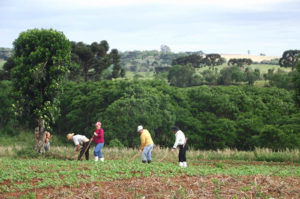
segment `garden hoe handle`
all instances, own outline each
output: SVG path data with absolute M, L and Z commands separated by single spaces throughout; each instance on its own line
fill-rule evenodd
M 84 154 L 85 154 L 90 145 L 94 138 L 94 135 L 90 140 L 87 146 L 82 154 L 80 158 L 81 161 Z
M 168 155 L 170 151 L 169 151 L 163 156 L 164 157 L 160 159 L 159 162 L 163 161 L 167 156 Z
M 130 162 L 134 160 L 141 152 L 140 151 L 132 157 L 129 161 Z

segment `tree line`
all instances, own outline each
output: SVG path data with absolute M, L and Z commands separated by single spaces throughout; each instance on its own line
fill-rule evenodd
M 139 137 L 136 131 L 136 127 L 141 124 L 150 130 L 156 145 L 169 146 L 173 143 L 171 128 L 174 124 L 179 126 L 186 134 L 189 139 L 189 145 L 196 149 L 211 149 L 234 148 L 241 150 L 251 150 L 257 147 L 267 147 L 276 150 L 288 148 L 300 148 L 300 113 L 296 105 L 293 92 L 277 88 L 260 88 L 245 86 L 210 87 L 206 86 L 187 88 L 183 89 L 170 86 L 165 82 L 152 80 L 146 81 L 129 81 L 125 80 L 117 81 L 104 80 L 100 82 L 76 82 L 72 81 L 64 82 L 59 108 L 61 111 L 56 120 L 51 120 L 46 128 L 50 130 L 55 134 L 64 136 L 67 132 L 74 132 L 91 136 L 94 129 L 94 122 L 100 120 L 103 125 L 107 145 L 118 142 L 127 147 L 137 147 L 139 143 Z M 31 117 L 22 115 L 16 116 L 11 105 L 15 104 L 16 98 L 11 95 L 12 85 L 11 81 L 1 81 L 0 88 L 5 91 L 1 93 L 1 127 L 12 136 L 20 126 L 30 126 Z
M 295 87 L 296 92 L 275 88 L 259 88 L 244 86 L 210 87 L 206 86 L 183 88 L 173 87 L 174 77 L 169 79 L 169 83 L 163 80 L 139 81 L 117 80 L 111 82 L 112 77 L 122 76 L 122 70 L 119 64 L 118 50 L 108 51 L 108 44 L 104 41 L 88 45 L 81 43 L 69 42 L 62 32 L 54 30 L 34 29 L 21 33 L 14 43 L 14 52 L 5 68 L 9 68 L 8 79 L 0 82 L 1 113 L 0 128 L 9 135 L 15 134 L 20 127 L 31 128 L 38 126 L 41 139 L 45 129 L 61 135 L 71 131 L 89 136 L 94 129 L 93 125 L 95 121 L 102 121 L 106 134 L 106 142 L 121 143 L 125 146 L 134 147 L 138 145 L 139 139 L 135 130 L 137 125 L 142 124 L 151 131 L 157 145 L 169 146 L 173 142 L 170 138 L 170 127 L 177 124 L 190 138 L 190 145 L 198 149 L 215 149 L 228 147 L 246 150 L 250 150 L 257 146 L 262 147 L 267 147 L 277 150 L 287 148 L 299 148 L 299 110 L 296 106 L 299 101 L 299 76 L 300 66 L 296 64 Z M 186 78 L 185 73 L 191 74 L 195 68 L 191 63 L 184 65 L 175 65 L 170 68 L 169 75 L 182 69 L 189 68 L 174 76 Z M 72 79 L 77 74 L 82 75 L 82 80 Z M 188 79 L 182 81 L 190 83 Z M 107 71 L 107 76 L 102 75 Z

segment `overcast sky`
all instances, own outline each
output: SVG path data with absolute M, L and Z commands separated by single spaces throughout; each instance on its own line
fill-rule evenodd
M 206 53 L 247 54 L 248 50 L 254 55 L 265 53 L 266 55 L 281 56 L 284 51 L 290 49 L 300 49 L 300 0 L 170 0 L 0 0 L 0 11 L 1 15 L 0 26 L 0 47 L 13 47 L 12 43 L 18 36 L 20 32 L 35 28 L 51 28 L 63 32 L 70 41 L 82 42 L 89 44 L 95 41 L 107 40 L 111 48 L 116 48 L 121 51 L 134 50 L 160 50 L 160 45 L 164 44 L 169 46 L 173 52 L 202 50 Z

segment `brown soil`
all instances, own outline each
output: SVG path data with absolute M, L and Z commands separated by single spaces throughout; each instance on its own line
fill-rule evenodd
M 240 176 L 218 175 L 211 175 L 209 176 L 185 176 L 168 178 L 160 177 L 138 178 L 123 179 L 119 180 L 104 182 L 98 182 L 83 184 L 79 187 L 74 188 L 66 187 L 53 188 L 29 190 L 23 192 L 19 192 L 0 194 L 0 198 L 16 198 L 30 193 L 34 193 L 37 199 L 48 198 L 104 198 L 108 199 L 113 198 L 130 198 L 141 198 L 145 199 L 150 198 L 185 198 L 190 199 L 197 198 L 300 198 L 300 177 L 288 177 L 264 176 L 260 175 L 254 176 Z M 37 183 L 38 179 L 33 179 L 33 183 Z

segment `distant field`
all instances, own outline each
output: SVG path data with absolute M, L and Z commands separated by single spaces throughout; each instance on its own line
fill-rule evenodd
M 253 70 L 255 69 L 259 69 L 261 74 L 267 73 L 269 69 L 275 69 L 275 73 L 278 69 L 288 72 L 292 71 L 291 70 L 290 68 L 285 68 L 281 67 L 278 65 L 261 64 L 253 64 L 248 67 L 252 68 Z M 220 66 L 215 67 L 218 68 L 218 71 L 222 70 L 223 68 L 228 66 L 227 63 Z M 209 67 L 204 67 L 199 69 L 198 68 L 198 72 L 201 72 L 205 70 L 209 69 Z
M 276 71 L 277 73 L 278 69 L 282 70 L 286 72 L 290 72 L 292 70 L 289 68 L 284 68 L 279 66 L 279 65 L 261 64 L 251 64 L 253 65 L 248 66 L 254 70 L 257 69 L 259 69 L 261 74 L 263 74 L 267 73 L 269 69 L 274 69 L 275 73 Z M 134 79 L 153 79 L 155 73 L 153 72 L 136 72 L 126 71 L 125 79 L 126 78 L 131 80 Z M 197 73 L 200 73 L 206 70 L 210 68 L 207 66 L 197 69 L 196 68 Z M 219 72 L 224 68 L 228 66 L 227 63 L 220 66 L 217 66 L 218 72 Z M 263 82 L 263 84 L 265 83 L 267 82 Z
M 260 62 L 264 60 L 270 60 L 278 58 L 281 58 L 278 56 L 265 56 L 251 55 L 235 54 L 221 54 L 221 57 L 223 57 L 228 61 L 229 59 L 236 58 L 249 58 L 253 61 L 256 62 Z

